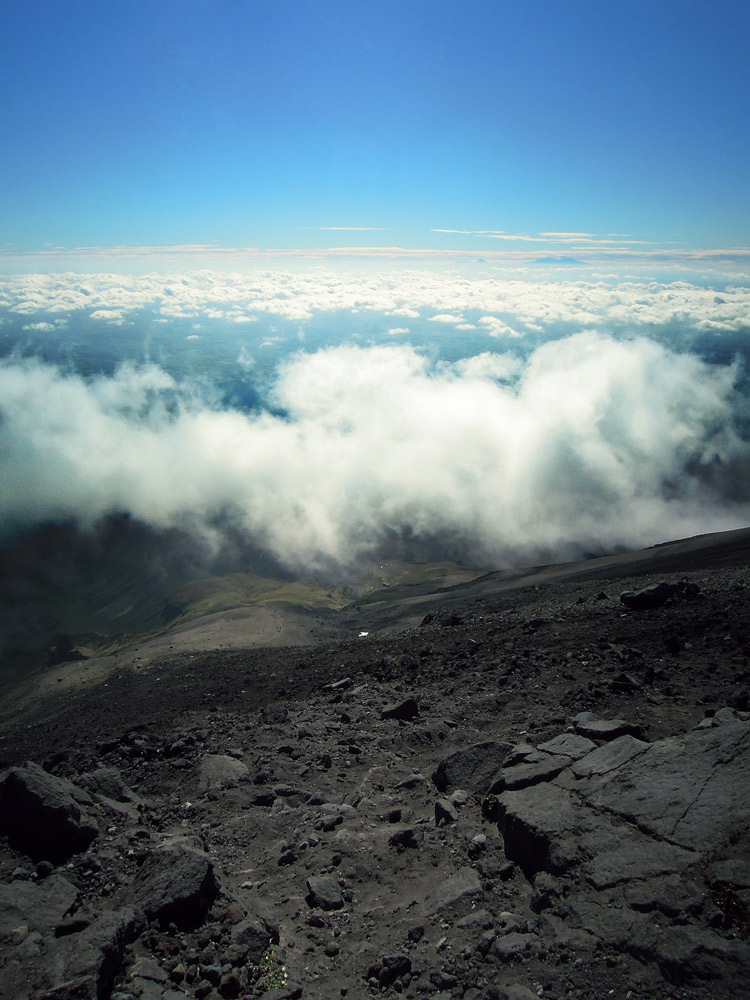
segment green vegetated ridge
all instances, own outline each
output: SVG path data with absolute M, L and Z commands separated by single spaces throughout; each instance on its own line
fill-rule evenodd
M 451 586 L 472 580 L 484 572 L 466 569 L 450 562 L 415 564 L 397 561 L 388 561 L 366 569 L 346 585 L 321 583 L 313 578 L 288 580 L 242 573 L 234 573 L 191 581 L 180 587 L 170 599 L 172 614 L 168 617 L 170 625 L 203 615 L 242 607 L 267 604 L 280 604 L 310 610 L 326 609 L 334 611 L 342 609 L 360 597 L 398 588 L 421 586 L 427 583 L 436 587 Z

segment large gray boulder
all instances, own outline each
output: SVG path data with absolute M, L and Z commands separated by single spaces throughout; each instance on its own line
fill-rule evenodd
M 126 901 L 143 909 L 148 917 L 157 919 L 163 924 L 174 923 L 178 928 L 189 929 L 200 925 L 217 896 L 219 889 L 212 862 L 208 855 L 181 841 L 174 841 L 158 847 L 150 852 L 125 896 Z
M 33 761 L 20 766 L 13 767 L 0 774 L 0 832 L 6 834 L 14 846 L 34 860 L 47 860 L 57 864 L 67 861 L 72 855 L 87 849 L 99 832 L 97 825 L 80 804 L 90 798 L 87 794 L 67 780 L 50 774 Z

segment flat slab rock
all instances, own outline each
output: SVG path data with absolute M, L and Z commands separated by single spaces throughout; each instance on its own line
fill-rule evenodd
M 0 885 L 0 943 L 19 943 L 22 937 L 18 928 L 26 928 L 25 933 L 36 930 L 48 935 L 75 908 L 79 892 L 74 885 L 61 875 L 55 873 L 40 884 L 24 880 L 20 880 Z
M 590 712 L 581 712 L 574 719 L 575 733 L 593 740 L 608 741 L 624 735 L 639 737 L 643 735 L 640 727 L 621 719 L 606 720 L 599 718 Z
M 750 786 L 750 716 L 726 709 L 689 732 L 650 744 L 625 734 L 594 749 L 558 772 L 553 779 L 502 792 L 498 798 L 506 855 L 520 865 L 529 878 L 573 877 L 575 888 L 565 903 L 568 923 L 645 960 L 654 960 L 673 982 L 721 976 L 722 962 L 750 974 L 750 944 L 729 940 L 706 928 L 674 926 L 660 935 L 654 935 L 653 912 L 675 917 L 700 910 L 714 885 L 730 887 L 732 893 L 742 893 L 742 883 L 750 881 L 750 863 L 736 854 L 750 842 L 750 798 L 737 792 Z M 545 904 L 554 906 L 554 892 Z
M 489 787 L 489 794 L 498 794 L 508 789 L 516 789 L 523 788 L 551 780 L 572 763 L 572 758 L 555 753 L 544 753 L 537 755 L 537 759 L 529 763 L 524 762 L 504 768 L 499 771 Z
M 681 846 L 715 853 L 730 840 L 750 830 L 750 796 L 737 794 L 737 790 L 750 787 L 750 722 L 729 714 L 709 726 L 700 726 L 690 732 L 654 743 L 612 771 L 590 778 L 579 786 L 582 795 L 595 807 L 607 810 L 657 837 L 663 837 Z

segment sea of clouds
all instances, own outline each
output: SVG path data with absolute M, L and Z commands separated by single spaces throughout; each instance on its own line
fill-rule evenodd
M 0 369 L 0 529 L 5 537 L 48 521 L 73 520 L 91 530 L 110 514 L 125 513 L 156 528 L 181 527 L 218 544 L 223 524 L 239 531 L 293 572 L 344 572 L 405 545 L 417 559 L 439 555 L 486 567 L 565 559 L 750 523 L 750 441 L 742 359 L 711 365 L 692 348 L 697 337 L 743 338 L 750 327 L 750 290 L 742 283 L 593 276 L 568 278 L 392 269 L 358 274 L 319 269 L 308 272 L 197 273 L 185 275 L 22 275 L 0 280 L 0 313 L 11 336 Z M 28 346 L 50 336 L 75 338 L 77 324 L 92 323 L 111 347 L 146 311 L 152 324 L 193 322 L 191 337 L 205 343 L 238 329 L 234 361 L 238 372 L 248 373 L 279 322 L 296 333 L 258 389 L 263 405 L 244 409 L 212 391 L 210 367 L 199 381 L 142 357 L 125 357 L 112 372 L 82 372 L 73 364 L 43 360 Z M 323 325 L 331 317 L 331 339 L 306 346 L 306 324 Z M 450 331 L 452 351 L 436 351 L 429 331 Z

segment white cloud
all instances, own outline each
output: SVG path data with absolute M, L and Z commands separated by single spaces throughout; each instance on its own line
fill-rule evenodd
M 340 347 L 292 357 L 280 368 L 274 399 L 285 417 L 216 409 L 156 368 L 120 368 L 114 377 L 86 379 L 42 364 L 7 360 L 0 365 L 0 454 L 3 462 L 0 519 L 6 526 L 72 516 L 89 525 L 110 512 L 125 511 L 155 526 L 206 526 L 226 518 L 295 569 L 352 564 L 386 544 L 390 536 L 410 534 L 417 548 L 437 542 L 458 556 L 502 564 L 578 554 L 748 523 L 750 450 L 734 424 L 734 368 L 714 368 L 643 339 L 622 342 L 588 331 L 538 348 L 525 362 L 487 353 L 451 366 L 435 366 L 409 346 Z
M 463 359 L 455 363 L 454 369 L 464 377 L 472 379 L 491 379 L 503 382 L 515 382 L 523 367 L 521 360 L 509 354 L 499 354 L 492 352 L 484 352 L 478 355 Z
M 52 332 L 56 328 L 54 324 L 44 321 L 38 321 L 40 322 L 29 323 L 24 325 L 23 328 L 25 330 L 39 332 Z
M 502 320 L 495 316 L 482 316 L 479 321 L 484 330 L 488 335 L 499 338 L 515 338 L 523 336 L 522 332 L 515 329 Z
M 388 310 L 385 310 L 387 316 L 402 316 L 406 318 L 419 319 L 420 314 L 417 310 L 407 307 L 401 307 Z
M 103 320 L 108 323 L 114 325 L 121 325 L 124 320 L 125 313 L 123 310 L 107 309 L 98 309 L 93 311 L 90 315 L 91 318 L 97 320 Z
M 246 323 L 270 316 L 303 323 L 322 313 L 359 310 L 416 320 L 426 312 L 437 322 L 474 323 L 468 312 L 479 313 L 493 336 L 509 337 L 556 324 L 568 324 L 570 328 L 638 328 L 678 323 L 695 331 L 747 329 L 750 312 L 750 290 L 745 283 L 723 284 L 717 288 L 707 281 L 599 278 L 577 281 L 550 279 L 546 270 L 503 279 L 491 274 L 442 269 L 383 269 L 253 270 L 241 273 L 204 271 L 177 275 L 120 275 L 108 274 L 22 275 L 0 278 L 0 307 L 31 322 L 50 322 L 50 315 L 61 317 L 81 311 L 100 319 L 119 323 L 140 310 L 149 310 L 158 318 L 207 320 Z
M 429 317 L 430 321 L 449 324 L 458 324 L 464 322 L 464 317 L 457 315 L 440 313 Z

